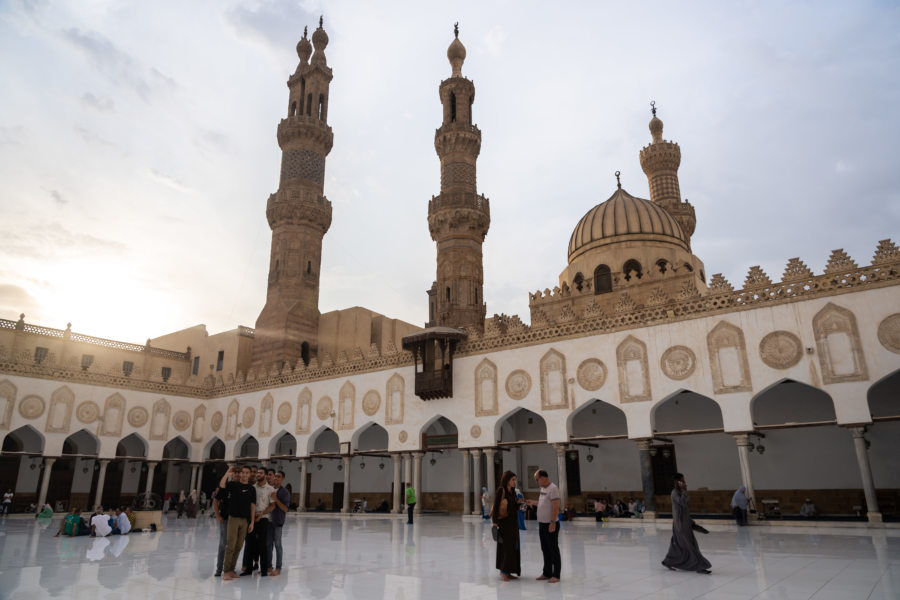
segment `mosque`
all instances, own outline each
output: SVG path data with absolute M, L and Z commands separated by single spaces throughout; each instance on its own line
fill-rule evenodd
M 686 473 L 695 513 L 728 513 L 732 491 L 745 484 L 761 512 L 790 514 L 811 497 L 822 514 L 864 518 L 874 525 L 897 515 L 900 475 L 900 249 L 890 240 L 879 241 L 870 264 L 861 266 L 840 249 L 833 252 L 823 273 L 813 273 L 798 257 L 788 260 L 780 282 L 753 266 L 739 289 L 708 270 L 691 246 L 697 220 L 694 207 L 682 199 L 678 175 L 682 149 L 663 137 L 663 123 L 653 110 L 649 142 L 637 156 L 649 182 L 649 200 L 633 195 L 619 185 L 574 226 L 558 282 L 534 282 L 528 325 L 519 316 L 487 315 L 481 248 L 491 223 L 490 202 L 475 187 L 482 132 L 473 122 L 475 86 L 462 72 L 466 51 L 457 34 L 447 52 L 452 72 L 438 87 L 442 113 L 434 143 L 441 167 L 440 193 L 428 200 L 428 227 L 437 249 L 436 279 L 427 294 L 429 321 L 423 328 L 359 307 L 320 314 L 318 303 L 323 238 L 332 224 L 332 206 L 324 194 L 325 164 L 334 140 L 328 117 L 330 70 L 325 55 L 328 37 L 321 23 L 296 45 L 300 63 L 288 80 L 287 107 L 276 133 L 282 156 L 279 185 L 264 208 L 272 233 L 267 299 L 254 326 L 210 335 L 202 325 L 133 344 L 18 321 L 0 320 L 0 487 L 14 489 L 16 510 L 47 502 L 59 509 L 129 503 L 144 492 L 212 491 L 227 464 L 244 461 L 282 468 L 300 511 L 321 503 L 346 514 L 365 496 L 370 508 L 385 500 L 393 513 L 402 511 L 400 490 L 409 483 L 417 490 L 416 512 L 479 513 L 481 488 L 494 489 L 504 469 L 516 472 L 526 497 L 538 492 L 528 474 L 542 466 L 560 486 L 564 505 L 590 512 L 593 498 L 642 498 L 648 519 L 667 512 L 674 471 Z

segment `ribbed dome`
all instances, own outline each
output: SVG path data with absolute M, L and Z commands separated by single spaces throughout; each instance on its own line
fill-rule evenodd
M 568 254 L 569 262 L 577 255 L 589 249 L 617 242 L 632 241 L 652 241 L 673 243 L 688 251 L 687 238 L 678 224 L 666 210 L 650 201 L 632 196 L 622 189 L 618 189 L 609 199 L 588 211 L 575 228 L 569 242 Z

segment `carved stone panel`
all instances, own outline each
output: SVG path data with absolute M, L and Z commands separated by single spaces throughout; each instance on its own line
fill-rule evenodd
M 149 421 L 149 413 L 146 408 L 140 406 L 136 406 L 128 411 L 127 418 L 130 425 L 135 428 L 141 428 Z
M 218 433 L 222 426 L 224 421 L 224 417 L 222 411 L 216 411 L 213 415 L 210 422 L 211 428 L 213 432 Z
M 244 410 L 241 422 L 242 425 L 245 430 L 253 426 L 256 418 L 256 410 L 252 407 L 248 407 Z
M 481 436 L 482 431 L 480 426 L 476 424 L 477 425 L 473 425 L 470 429 L 470 434 L 473 439 L 477 439 Z
M 317 402 L 316 412 L 317 416 L 320 420 L 324 420 L 328 419 L 331 415 L 333 411 L 333 403 L 332 399 L 328 396 L 324 396 Z
M 310 430 L 311 410 L 312 394 L 309 388 L 305 387 L 298 395 L 297 400 L 297 415 L 295 428 L 296 434 L 308 434 Z
M 883 319 L 878 327 L 877 334 L 879 342 L 888 350 L 895 353 L 900 353 L 900 313 L 896 313 Z
M 543 410 L 564 409 L 569 407 L 567 374 L 566 376 L 566 363 L 564 355 L 552 348 L 541 358 L 540 363 L 541 403 Z
M 851 311 L 829 302 L 825 307 L 814 316 L 813 325 L 823 382 L 825 384 L 855 381 L 860 381 L 868 379 L 867 369 L 855 317 Z
M 385 424 L 402 424 L 404 420 L 405 386 L 405 381 L 399 373 L 394 373 L 388 380 L 386 386 L 386 405 Z
M 15 403 L 17 392 L 17 387 L 8 380 L 3 380 L 0 384 L 0 429 L 8 429 L 11 421 L 13 409 Z
M 29 395 L 24 398 L 19 405 L 19 412 L 22 417 L 30 420 L 38 418 L 43 415 L 46 407 L 45 402 L 43 399 L 35 395 Z
M 196 443 L 204 441 L 204 432 L 206 421 L 206 405 L 200 405 L 195 408 L 193 416 L 193 424 L 191 432 L 191 441 Z
M 476 367 L 474 372 L 475 396 L 475 416 L 483 416 L 498 415 L 498 400 L 497 367 L 493 362 L 487 359 L 483 359 Z
M 226 412 L 225 427 L 225 437 L 226 441 L 235 440 L 237 436 L 239 404 L 237 399 L 233 399 L 229 404 Z
M 579 365 L 576 372 L 576 377 L 579 385 L 587 391 L 595 391 L 600 389 L 605 383 L 607 376 L 607 369 L 604 363 L 598 359 L 594 358 L 588 358 Z
M 259 435 L 261 437 L 269 437 L 271 434 L 273 413 L 274 411 L 274 397 L 269 393 L 267 393 L 262 400 L 260 408 Z
M 634 402 L 649 401 L 652 397 L 650 384 L 648 360 L 646 346 L 642 341 L 633 336 L 629 336 L 617 346 L 616 352 L 619 380 L 620 402 Z
M 68 433 L 74 404 L 74 394 L 66 385 L 54 391 L 51 396 L 50 405 L 45 431 L 49 433 Z
M 787 369 L 793 367 L 801 360 L 803 353 L 802 343 L 798 336 L 790 332 L 778 330 L 767 334 L 760 342 L 759 351 L 761 360 L 768 366 L 775 369 Z
M 355 386 L 348 381 L 341 387 L 339 394 L 339 410 L 338 429 L 347 430 L 354 428 L 355 394 Z
M 362 408 L 364 413 L 368 416 L 374 416 L 380 407 L 381 401 L 380 394 L 375 390 L 368 390 L 364 396 L 362 402 Z
M 407 431 L 403 430 L 401 430 L 398 435 L 398 439 L 401 443 L 405 443 L 408 439 L 408 435 Z
M 171 406 L 165 398 L 161 398 L 152 406 L 151 425 L 149 435 L 149 440 L 168 440 L 168 430 L 171 411 Z
M 685 379 L 691 376 L 695 370 L 696 366 L 696 356 L 690 348 L 681 345 L 677 345 L 669 348 L 664 352 L 660 360 L 660 367 L 663 373 L 669 378 L 676 381 Z
M 100 431 L 100 436 L 120 436 L 125 415 L 126 400 L 122 395 L 115 393 L 110 396 L 105 400 L 102 419 L 102 424 Z
M 180 432 L 187 430 L 190 426 L 191 422 L 191 414 L 184 410 L 176 411 L 172 418 L 172 423 L 175 429 Z
M 524 370 L 518 369 L 510 373 L 506 380 L 505 386 L 507 394 L 512 400 L 522 400 L 530 393 L 532 382 L 530 375 Z
M 707 341 L 713 384 L 714 393 L 719 394 L 752 391 L 752 386 L 743 331 L 738 327 L 726 321 L 720 321 L 710 332 L 707 336 Z
M 95 422 L 100 415 L 100 409 L 96 402 L 92 401 L 85 401 L 78 405 L 75 412 L 76 417 L 82 424 L 91 424 Z
M 292 405 L 288 402 L 284 402 L 279 405 L 277 412 L 277 417 L 279 425 L 284 425 L 288 423 L 292 415 Z

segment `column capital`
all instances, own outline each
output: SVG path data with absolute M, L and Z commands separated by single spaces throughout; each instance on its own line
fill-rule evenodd
M 419 450 L 412 452 L 413 457 L 417 460 L 421 460 L 425 453 L 425 451 Z
M 299 459 L 300 461 L 304 466 L 310 463 L 311 461 L 312 460 L 308 457 L 300 457 Z
M 469 456 L 471 453 L 472 452 L 468 449 L 460 449 L 459 451 L 465 456 Z
M 652 439 L 648 438 L 640 439 L 634 440 L 638 447 L 640 451 L 649 451 L 652 444 Z
M 58 458 L 52 457 L 45 457 L 44 460 L 44 464 L 48 465 L 52 465 L 57 459 Z
M 491 447 L 483 449 L 483 453 L 487 456 L 492 456 L 496 454 L 497 452 L 497 448 Z
M 735 441 L 738 446 L 749 446 L 750 442 L 750 436 L 753 433 L 747 432 L 740 433 L 733 433 L 731 434 Z
M 854 438 L 863 438 L 867 430 L 866 426 L 858 425 L 852 426 L 845 426 L 850 432 Z
M 482 453 L 482 449 L 480 448 L 474 448 L 469 450 L 474 457 L 479 457 Z
M 343 457 L 342 455 L 342 461 L 343 461 L 345 465 L 349 465 L 352 459 L 352 456 L 348 455 L 344 455 Z
M 113 460 L 111 459 L 98 459 L 98 461 L 101 466 L 106 465 L 107 465 Z
M 145 463 L 149 466 L 147 467 L 155 468 L 157 465 L 159 461 L 148 461 Z
M 556 451 L 557 456 L 559 456 L 564 455 L 567 449 L 568 445 L 569 444 L 562 443 L 558 443 L 560 444 L 553 444 L 554 447 Z

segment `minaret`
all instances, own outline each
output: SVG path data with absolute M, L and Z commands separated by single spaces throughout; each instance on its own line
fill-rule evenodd
M 681 156 L 678 144 L 662 139 L 663 123 L 656 115 L 655 102 L 651 102 L 652 117 L 649 126 L 653 142 L 640 151 L 640 161 L 643 171 L 648 176 L 650 191 L 650 200 L 665 208 L 679 224 L 687 237 L 689 244 L 696 225 L 695 210 L 688 201 L 682 202 L 677 171 L 680 165 Z
M 332 206 L 323 194 L 325 160 L 333 145 L 333 132 L 327 121 L 329 85 L 333 77 L 324 53 L 328 40 L 320 17 L 319 28 L 312 34 L 312 45 L 305 34 L 296 47 L 300 61 L 296 70 L 287 83 L 289 90 L 288 116 L 278 124 L 277 137 L 282 154 L 279 188 L 268 198 L 266 213 L 272 232 L 272 240 L 266 304 L 257 319 L 252 363 L 254 368 L 269 368 L 274 364 L 280 367 L 286 362 L 293 366 L 300 359 L 307 363 L 316 353 L 320 312 L 318 308 L 322 240 L 331 223 Z
M 463 44 L 458 40 L 458 23 L 454 30 L 455 38 L 448 49 L 447 54 L 452 70 L 451 76 L 440 84 L 439 93 L 443 108 L 443 124 L 435 132 L 435 147 L 441 163 L 441 193 L 429 201 L 428 220 L 430 233 L 437 246 L 437 277 L 430 293 L 431 312 L 429 324 L 461 328 L 472 328 L 483 331 L 486 308 L 483 297 L 482 245 L 490 224 L 489 201 L 476 193 L 476 163 L 480 150 L 481 132 L 472 122 L 471 111 L 475 93 L 474 84 L 460 73 L 466 54 Z

